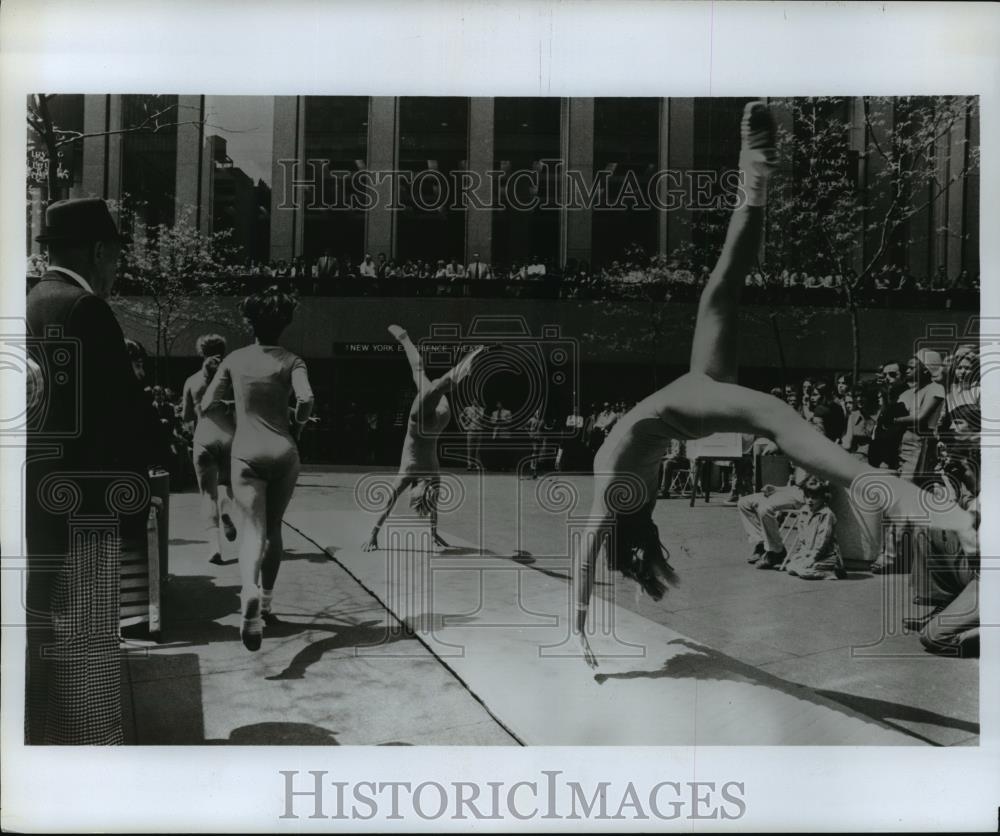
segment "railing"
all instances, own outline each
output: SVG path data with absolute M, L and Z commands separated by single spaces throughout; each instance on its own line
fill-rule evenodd
M 219 277 L 220 295 L 243 295 L 275 285 L 294 290 L 304 296 L 335 297 L 399 297 L 518 298 L 538 300 L 583 300 L 697 304 L 701 290 L 701 285 L 681 283 L 632 283 L 603 279 L 580 280 L 551 274 L 533 279 L 500 279 L 368 278 L 364 277 L 330 278 L 255 275 Z M 856 294 L 857 306 L 864 308 L 897 308 L 943 310 L 979 310 L 980 290 L 967 288 L 942 290 L 911 289 L 897 290 L 870 290 Z M 743 289 L 743 304 L 782 307 L 845 307 L 845 293 L 839 288 L 773 287 L 749 286 Z M 115 286 L 120 295 L 147 295 L 142 288 L 123 278 Z M 29 288 L 38 276 L 28 276 Z

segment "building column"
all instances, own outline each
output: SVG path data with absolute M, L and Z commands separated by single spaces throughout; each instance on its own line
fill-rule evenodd
M 576 191 L 570 189 L 568 171 L 577 172 L 585 188 L 589 190 L 594 178 L 594 98 L 573 98 L 561 99 L 561 122 L 560 135 L 561 155 L 564 167 L 560 181 L 560 249 L 561 267 L 569 260 L 591 260 L 593 211 L 590 207 L 580 208 L 567 206 L 568 198 Z
M 84 196 L 100 197 L 106 200 L 120 200 L 121 172 L 121 135 L 109 136 L 108 132 L 121 129 L 122 108 L 121 95 L 85 95 L 84 100 L 84 134 L 96 133 L 101 135 L 83 139 L 81 183 L 80 189 Z
M 304 130 L 304 97 L 279 96 L 275 98 L 274 119 L 270 238 L 270 259 L 289 261 L 302 251 L 305 205 L 311 197 L 308 190 L 315 187 L 305 165 Z
M 397 211 L 391 208 L 396 197 L 393 192 L 396 180 L 388 175 L 398 169 L 399 129 L 399 101 L 397 97 L 371 97 L 369 101 L 369 112 L 366 167 L 369 172 L 375 173 L 384 172 L 386 176 L 376 184 L 377 201 L 374 207 L 365 212 L 365 249 L 374 259 L 378 253 L 385 253 L 388 259 L 395 258 Z
M 664 121 L 669 143 L 666 156 L 666 168 L 685 179 L 678 181 L 671 177 L 668 188 L 681 188 L 687 194 L 686 174 L 694 168 L 694 98 L 672 98 L 667 101 L 667 113 Z M 691 219 L 690 210 L 686 205 L 682 208 L 667 211 L 664 252 L 670 252 L 691 241 Z
M 196 121 L 200 124 L 180 124 L 177 128 L 177 158 L 175 196 L 175 222 L 186 215 L 194 228 L 207 233 L 206 216 L 202 177 L 204 147 L 203 126 L 205 110 L 204 96 L 195 95 L 182 95 L 178 97 L 177 118 L 179 122 Z
M 82 140 L 81 187 L 84 196 L 107 198 L 106 173 L 107 173 L 106 156 L 107 136 L 95 136 Z M 83 129 L 85 134 L 105 132 L 108 128 L 109 95 L 84 95 Z
M 495 126 L 494 115 L 494 99 L 489 97 L 471 97 L 469 104 L 469 135 L 467 169 L 482 178 L 475 189 L 471 190 L 473 195 L 486 205 L 492 205 L 492 185 L 488 179 L 488 173 L 493 167 Z M 470 206 L 465 210 L 466 234 L 465 264 L 470 263 L 472 254 L 478 252 L 482 261 L 487 264 L 492 264 L 492 227 L 493 209 L 480 209 Z

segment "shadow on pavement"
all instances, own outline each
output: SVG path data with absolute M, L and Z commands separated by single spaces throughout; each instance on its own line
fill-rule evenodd
M 237 728 L 232 731 L 228 739 L 215 739 L 203 741 L 207 745 L 242 745 L 333 746 L 340 745 L 334 732 L 309 723 L 283 722 L 263 722 Z
M 889 718 L 902 721 L 919 722 L 976 733 L 980 730 L 978 725 L 924 710 L 833 691 L 820 691 L 781 678 L 688 639 L 678 638 L 668 643 L 689 648 L 692 652 L 675 655 L 668 659 L 660 670 L 641 670 L 607 674 L 595 674 L 594 679 L 600 685 L 610 680 L 651 679 L 667 678 L 727 681 L 748 681 L 752 684 L 770 688 L 799 699 L 827 707 L 849 716 L 862 715 L 890 726 L 899 732 L 933 745 L 940 744 L 903 726 L 889 722 Z
M 950 717 L 928 710 L 886 701 L 828 690 L 816 690 L 817 694 L 844 705 L 862 714 L 887 722 L 894 720 L 931 725 L 959 730 L 978 735 L 980 731 L 979 724 Z
M 395 625 L 384 624 L 377 620 L 370 620 L 356 625 L 326 623 L 312 621 L 302 624 L 282 621 L 266 629 L 266 638 L 284 638 L 304 631 L 327 630 L 334 634 L 330 637 L 314 641 L 297 653 L 283 671 L 265 678 L 269 680 L 284 680 L 303 679 L 311 666 L 320 661 L 326 653 L 344 648 L 370 648 L 402 641 L 413 641 L 415 636 Z
M 211 622 L 217 619 L 239 611 L 239 585 L 219 586 L 217 577 L 201 575 L 173 575 L 165 586 L 163 599 L 164 619 L 164 629 L 172 633 L 171 626 L 183 622 Z

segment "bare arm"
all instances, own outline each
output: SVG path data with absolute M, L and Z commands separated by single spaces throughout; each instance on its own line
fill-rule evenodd
M 192 387 L 189 382 L 185 384 L 183 399 L 183 406 L 182 421 L 191 426 L 190 428 L 193 430 L 193 423 L 197 417 L 194 401 Z
M 291 385 L 297 401 L 295 415 L 295 421 L 300 427 L 308 421 L 314 405 L 314 396 L 309 381 L 306 364 L 301 358 L 296 358 L 291 370 Z
M 232 378 L 227 357 L 220 365 L 202 397 L 201 406 L 202 414 L 214 408 L 225 407 L 226 395 L 232 391 Z

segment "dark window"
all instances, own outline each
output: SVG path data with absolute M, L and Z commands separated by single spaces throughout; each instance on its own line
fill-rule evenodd
M 355 207 L 350 175 L 367 167 L 369 98 L 361 96 L 310 96 L 305 99 L 305 140 L 304 159 L 314 163 L 312 171 L 316 184 L 317 207 L 305 209 L 304 249 L 307 260 L 314 261 L 329 252 L 332 257 L 357 265 L 362 260 L 365 244 L 365 212 Z M 380 207 L 374 211 L 386 211 Z
M 398 200 L 402 206 L 397 219 L 397 261 L 421 259 L 434 263 L 440 259 L 464 262 L 465 224 L 465 210 L 456 205 L 450 172 L 467 169 L 469 107 L 467 98 L 441 97 L 404 97 L 399 100 L 399 169 L 412 175 L 412 189 L 403 181 Z
M 593 215 L 592 238 L 592 260 L 596 266 L 605 266 L 616 260 L 626 262 L 647 257 L 657 251 L 657 213 L 644 199 L 634 200 L 628 196 L 637 186 L 643 196 L 647 193 L 648 182 L 658 168 L 660 100 L 655 98 L 596 98 L 595 102 L 594 147 L 594 173 L 608 171 L 606 197 L 600 204 L 609 208 L 595 208 Z
M 542 208 L 555 197 L 558 175 L 554 165 L 543 166 L 542 161 L 556 161 L 560 155 L 560 100 L 556 98 L 523 98 L 501 97 L 494 100 L 495 111 L 494 170 L 505 172 L 497 181 L 495 198 L 500 207 L 493 213 L 493 264 L 507 268 L 514 264 L 523 265 L 534 257 L 556 264 L 559 250 L 559 211 Z M 531 210 L 516 208 L 529 204 L 537 205 Z M 531 171 L 531 176 L 516 173 Z

